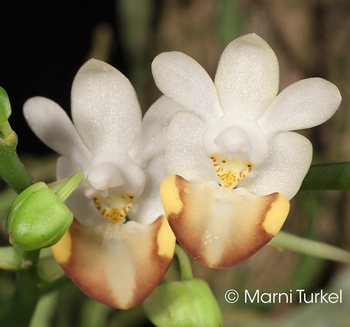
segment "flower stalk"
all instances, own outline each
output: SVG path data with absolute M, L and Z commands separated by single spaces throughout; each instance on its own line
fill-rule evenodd
M 28 171 L 25 168 L 19 158 L 16 151 L 18 140 L 16 133 L 12 130 L 8 120 L 11 113 L 11 106 L 6 91 L 0 87 L 0 159 L 0 175 L 5 182 L 19 194 L 25 189 L 33 183 L 32 178 Z
M 20 259 L 22 263 L 26 263 L 27 269 L 19 271 L 16 274 L 15 292 L 11 300 L 8 305 L 6 314 L 0 322 L 0 325 L 9 327 L 28 326 L 37 304 L 42 293 L 40 280 L 37 271 L 37 264 L 40 251 L 22 251 Z
M 15 293 L 4 309 L 4 313 L 0 319 L 0 325 L 9 326 L 9 327 L 28 326 L 41 295 L 48 290 L 48 286 L 42 287 L 61 276 L 63 272 L 52 258 L 52 256 L 38 264 L 40 250 L 26 251 L 16 246 L 0 247 L 0 265 L 1 269 L 16 271 L 16 278 Z M 8 120 L 11 113 L 11 106 L 6 91 L 0 87 L 0 176 L 18 195 L 33 186 L 33 179 L 20 160 L 16 151 L 18 140 L 16 133 L 12 130 Z M 55 189 L 57 200 L 63 202 L 84 178 L 83 173 L 77 173 L 71 178 L 59 184 L 59 190 Z M 56 269 L 52 269 L 54 265 L 56 265 Z M 56 283 L 51 286 L 59 286 Z M 48 272 L 51 273 L 48 278 Z
M 328 244 L 323 243 L 321 242 L 303 238 L 295 235 L 290 234 L 286 232 L 280 231 L 268 244 L 268 245 L 296 252 L 302 254 L 310 255 L 322 259 L 335 261 L 350 264 L 350 253 L 347 251 Z
M 0 130 L 1 132 L 0 137 L 3 138 L 7 138 L 12 132 L 12 131 L 11 127 L 8 121 L 7 120 L 4 122 L 0 123 Z
M 11 301 L 8 304 L 6 313 L 3 317 L 3 322 L 0 321 L 0 325 L 13 326 L 24 326 L 28 325 L 41 294 L 39 279 L 36 266 L 40 251 L 24 251 L 20 249 L 11 248 L 3 248 L 1 252 L 1 256 L 7 264 L 7 268 L 12 268 L 19 271 L 16 274 L 16 289 Z M 11 114 L 11 108 L 8 96 L 5 90 L 0 87 L 0 176 L 18 195 L 28 187 L 32 185 L 33 181 L 31 176 L 22 163 L 19 158 L 16 151 L 18 140 L 16 133 L 12 130 L 8 120 Z M 20 310 L 21 314 L 17 314 Z
M 32 178 L 28 171 L 27 171 L 17 155 L 16 148 L 18 143 L 18 139 L 16 134 L 13 130 L 6 138 L 0 138 L 0 175 L 5 182 L 18 194 L 32 184 Z M 5 132 L 5 130 L 1 130 L 3 135 Z
M 193 275 L 190 261 L 188 256 L 185 251 L 184 251 L 180 245 L 176 244 L 175 249 L 175 253 L 178 259 L 179 264 L 180 268 L 181 278 L 182 281 L 189 280 L 193 279 Z

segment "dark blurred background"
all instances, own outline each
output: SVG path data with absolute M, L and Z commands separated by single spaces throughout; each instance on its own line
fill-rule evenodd
M 6 89 L 11 101 L 13 112 L 10 122 L 20 138 L 18 149 L 21 152 L 42 153 L 46 149 L 37 142 L 33 142 L 26 124 L 23 124 L 22 111 L 23 103 L 29 98 L 36 95 L 45 96 L 55 101 L 68 111 L 70 100 L 70 90 L 72 81 L 76 72 L 86 59 L 91 45 L 91 40 L 94 28 L 101 22 L 109 22 L 114 28 L 114 38 L 117 39 L 116 18 L 116 12 L 114 2 L 109 0 L 94 1 L 90 0 L 82 1 L 16 1 L 1 1 L 1 12 L 0 27 L 1 31 L 0 72 L 0 85 Z M 123 57 L 118 48 L 112 50 L 109 60 L 112 64 L 120 68 L 124 65 Z
M 280 90 L 301 79 L 316 76 L 322 77 L 336 84 L 342 93 L 343 101 L 339 110 L 331 120 L 320 126 L 303 132 L 314 144 L 314 163 L 350 161 L 350 0 L 147 0 L 23 1 L 1 1 L 0 12 L 1 43 L 0 52 L 0 85 L 8 92 L 13 110 L 10 123 L 19 136 L 19 154 L 32 159 L 49 151 L 34 135 L 27 126 L 22 114 L 23 103 L 29 98 L 38 95 L 52 99 L 70 113 L 70 91 L 73 78 L 82 64 L 91 57 L 105 60 L 123 72 L 132 81 L 144 112 L 160 94 L 153 82 L 150 65 L 154 57 L 161 52 L 175 50 L 184 52 L 195 59 L 214 77 L 220 54 L 229 42 L 243 34 L 255 32 L 266 40 L 276 53 L 280 64 Z M 193 263 L 194 275 L 208 280 L 222 307 L 227 326 L 263 326 L 272 324 L 293 326 L 349 326 L 350 318 L 347 308 L 350 303 L 350 274 L 343 265 L 266 247 L 246 262 L 226 270 L 213 270 Z M 291 212 L 283 229 L 302 236 L 319 240 L 350 250 L 350 198 L 348 190 L 323 192 L 301 192 L 293 199 Z M 310 292 L 329 287 L 335 283 L 348 288 L 347 304 L 343 306 L 309 307 L 293 305 L 232 306 L 223 301 L 223 293 L 230 288 L 241 290 L 246 288 L 280 292 L 303 288 Z M 60 292 L 50 306 L 55 323 L 51 326 L 94 326 L 89 314 L 102 319 L 96 326 L 141 326 L 145 321 L 141 308 L 131 312 L 131 323 L 118 324 L 116 317 L 120 312 L 112 313 L 84 296 L 72 285 Z M 41 179 L 46 166 L 36 163 L 33 172 Z M 0 287 L 11 284 L 11 277 L 0 277 Z M 54 162 L 50 162 L 51 171 L 54 176 Z M 343 277 L 338 276 L 345 271 L 349 276 Z M 333 322 L 328 323 L 327 317 L 334 317 Z M 336 322 L 334 316 L 344 317 Z

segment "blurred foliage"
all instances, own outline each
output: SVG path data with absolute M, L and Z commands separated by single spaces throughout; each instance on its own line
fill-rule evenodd
M 280 64 L 281 74 L 281 89 L 300 79 L 315 76 L 326 78 L 338 86 L 343 96 L 343 103 L 337 114 L 325 124 L 304 133 L 314 144 L 314 163 L 324 163 L 350 161 L 350 123 L 349 117 L 350 103 L 350 4 L 348 0 L 239 0 L 163 0 L 131 1 L 121 0 L 116 2 L 116 25 L 118 29 L 120 44 L 112 44 L 113 36 L 110 28 L 102 24 L 98 32 L 93 35 L 92 49 L 86 49 L 86 53 L 99 59 L 108 60 L 109 54 L 119 48 L 125 54 L 128 76 L 134 85 L 143 109 L 147 109 L 160 94 L 153 82 L 150 67 L 153 57 L 162 51 L 182 51 L 193 57 L 213 76 L 222 50 L 233 39 L 245 33 L 255 32 L 265 39 L 275 51 Z M 350 270 L 342 265 L 272 248 L 265 247 L 250 259 L 238 266 L 223 270 L 212 270 L 192 261 L 194 277 L 205 279 L 211 286 L 223 311 L 225 323 L 227 327 L 300 326 L 344 327 L 350 325 L 350 317 L 348 307 L 350 303 Z M 127 311 L 115 310 L 104 306 L 86 297 L 68 280 L 64 285 L 42 297 L 30 327 L 109 326 L 153 326 L 147 320 L 140 306 Z M 348 191 L 322 191 L 318 192 L 302 191 L 293 199 L 291 212 L 284 227 L 285 231 L 332 244 L 350 250 L 350 195 Z M 246 304 L 241 301 L 235 304 L 227 304 L 224 299 L 225 291 L 232 288 L 244 293 L 244 289 L 272 292 L 287 292 L 300 288 L 314 293 L 321 289 L 338 291 L 343 289 L 343 304 Z M 35 180 L 55 181 L 55 157 L 34 158 L 30 154 L 24 161 Z M 4 219 L 15 194 L 2 184 L 0 195 L 0 245 L 8 245 L 8 238 L 4 228 Z M 0 270 L 0 317 L 2 305 L 14 290 L 14 273 Z M 164 279 L 173 279 L 176 274 L 176 264 L 174 264 Z M 101 45 L 109 49 L 99 49 Z

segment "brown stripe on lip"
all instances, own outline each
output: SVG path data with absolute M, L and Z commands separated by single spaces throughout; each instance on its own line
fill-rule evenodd
M 147 241 L 140 244 L 139 235 L 127 236 L 129 240 L 130 244 L 133 248 L 133 253 L 137 252 L 141 258 L 134 258 L 138 261 L 144 261 L 145 263 L 140 269 L 140 273 L 135 280 L 135 289 L 134 296 L 131 302 L 132 303 L 132 307 L 139 304 L 145 300 L 157 286 L 170 266 L 173 257 L 175 246 L 175 237 L 169 225 L 165 215 L 161 215 L 153 224 L 147 226 L 148 230 L 148 236 Z M 141 247 L 147 248 L 147 254 L 145 257 L 145 254 Z
M 201 184 L 193 184 L 188 182 L 180 176 L 170 176 L 169 180 L 164 180 L 161 191 L 163 203 L 170 224 L 179 242 L 189 255 L 204 265 L 215 268 L 226 268 L 244 261 L 269 242 L 282 226 L 289 211 L 289 202 L 283 195 L 276 193 L 261 197 L 252 194 L 246 190 L 241 188 L 230 190 L 225 189 L 213 182 Z M 173 208 L 182 208 L 174 213 L 166 209 L 170 200 L 165 194 L 178 194 L 174 199 Z M 171 192 L 166 190 L 172 188 Z
M 99 302 L 112 306 L 111 304 L 115 302 L 115 300 L 111 292 L 106 292 L 105 287 L 108 283 L 103 267 L 97 262 L 94 266 L 94 270 L 90 269 L 91 258 L 95 255 L 96 250 L 91 251 L 92 248 L 101 249 L 101 243 L 94 233 L 92 228 L 84 226 L 75 219 L 74 220 L 67 233 L 61 241 L 52 247 L 53 253 L 61 267 L 72 280 L 85 294 Z M 61 262 L 60 258 L 63 252 L 67 250 L 67 243 L 70 242 L 70 248 L 69 257 L 67 254 L 67 260 Z
M 173 256 L 175 244 L 175 238 L 168 224 L 166 217 L 162 215 L 150 225 L 145 226 L 131 227 L 123 231 L 117 239 L 107 239 L 103 231 L 95 228 L 84 226 L 75 220 L 64 238 L 53 247 L 53 252 L 58 262 L 72 280 L 85 294 L 102 303 L 116 308 L 127 309 L 140 303 L 151 293 L 161 280 L 170 265 Z

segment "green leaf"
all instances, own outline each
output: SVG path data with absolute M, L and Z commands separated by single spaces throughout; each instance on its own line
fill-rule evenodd
M 218 13 L 216 21 L 216 28 L 217 32 L 218 40 L 222 48 L 224 48 L 233 40 L 242 35 L 244 29 L 245 21 L 244 12 L 240 9 L 238 0 L 220 0 L 218 7 Z
M 332 163 L 328 164 L 312 165 L 309 170 L 301 186 L 301 190 L 350 190 L 350 164 L 348 161 L 343 163 Z

